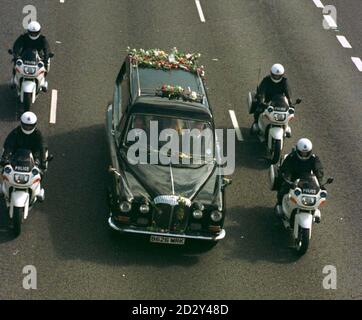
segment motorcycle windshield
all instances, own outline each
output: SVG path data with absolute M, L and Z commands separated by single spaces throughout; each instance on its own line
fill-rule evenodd
M 288 111 L 289 107 L 289 106 L 284 95 L 277 95 L 275 96 L 274 96 L 271 102 L 271 104 L 274 108 L 275 111 L 284 112 Z
M 24 63 L 24 64 L 29 65 L 35 65 L 38 63 L 39 57 L 37 51 L 38 50 L 30 49 L 26 49 L 23 53 L 21 57 Z
M 316 179 L 315 175 L 309 175 L 311 176 L 304 177 L 300 179 L 298 183 L 298 187 L 301 189 L 303 194 L 317 195 L 320 190 L 320 187 L 317 178 Z
M 30 150 L 20 149 L 15 152 L 15 153 L 12 157 L 11 161 L 11 165 L 15 171 L 22 172 L 30 172 L 33 168 L 35 164 L 33 156 Z

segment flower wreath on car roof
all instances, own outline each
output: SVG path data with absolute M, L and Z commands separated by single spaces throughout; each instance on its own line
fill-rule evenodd
M 204 80 L 205 76 L 204 66 L 198 66 L 197 61 L 202 55 L 199 53 L 180 53 L 176 47 L 172 49 L 171 53 L 166 53 L 165 51 L 158 49 L 151 49 L 147 50 L 141 49 L 130 49 L 128 46 L 128 53 L 131 63 L 136 66 L 159 69 L 163 70 L 180 69 L 200 75 Z M 202 102 L 203 96 L 194 91 L 191 91 L 190 88 L 186 89 L 179 86 L 168 85 L 164 84 L 161 88 L 156 89 L 156 95 L 169 98 L 170 99 L 181 99 L 185 101 L 197 101 Z
M 171 53 L 166 53 L 165 51 L 158 49 L 151 49 L 147 50 L 141 49 L 130 49 L 128 46 L 128 54 L 130 57 L 131 61 L 134 66 L 139 65 L 137 66 L 159 69 L 167 70 L 176 69 L 182 69 L 189 72 L 199 74 L 203 79 L 205 75 L 204 66 L 198 66 L 197 61 L 202 55 L 199 53 L 184 53 L 179 51 L 176 47 L 172 49 Z

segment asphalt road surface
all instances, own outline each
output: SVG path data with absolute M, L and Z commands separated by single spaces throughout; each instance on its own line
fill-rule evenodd
M 336 5 L 338 31 L 323 29 L 323 10 L 311 0 L 200 0 L 205 23 L 193 0 L 141 0 L 135 1 L 119 0 L 33 1 L 37 15 L 56 55 L 49 75 L 50 91 L 39 97 L 33 109 L 39 117 L 39 126 L 47 137 L 51 153 L 55 156 L 45 181 L 46 201 L 33 209 L 20 237 L 12 240 L 3 201 L 0 212 L 0 299 L 312 299 L 362 299 L 361 200 L 362 74 L 350 57 L 362 57 L 362 3 L 358 0 L 322 0 L 323 4 Z M 105 134 L 105 109 L 112 97 L 115 78 L 126 54 L 127 46 L 139 48 L 159 48 L 170 49 L 175 46 L 185 51 L 202 53 L 201 61 L 207 72 L 207 88 L 218 128 L 234 128 L 228 111 L 234 109 L 244 140 L 236 143 L 236 169 L 227 196 L 226 238 L 210 251 L 205 252 L 150 245 L 144 239 L 111 236 L 108 229 L 105 190 L 106 169 L 109 162 Z M 302 135 L 311 138 L 324 164 L 326 176 L 333 176 L 336 182 L 327 188 L 331 194 L 328 203 L 322 210 L 322 223 L 313 229 L 311 246 L 307 254 L 299 259 L 291 248 L 290 237 L 273 214 L 276 195 L 268 189 L 268 167 L 263 159 L 265 149 L 248 133 L 252 118 L 248 114 L 245 101 L 248 91 L 256 88 L 259 67 L 265 75 L 272 64 L 277 62 L 284 64 L 293 90 L 293 99 L 302 98 L 303 102 L 297 109 L 297 119 L 292 124 L 293 136 L 286 144 L 286 153 Z M 22 31 L 23 8 L 29 1 L 0 0 L 1 51 L 0 96 L 0 144 L 16 124 L 20 110 L 14 93 L 9 88 L 11 65 L 6 51 Z M 24 290 L 23 285 L 23 267 L 31 264 L 37 268 L 37 290 Z M 329 264 L 337 269 L 337 290 L 323 289 L 323 268 Z M 52 90 L 58 90 L 56 124 L 49 124 Z M 343 48 L 335 35 L 345 35 L 353 48 Z

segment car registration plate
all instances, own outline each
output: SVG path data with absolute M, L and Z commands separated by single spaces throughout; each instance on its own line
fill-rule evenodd
M 154 235 L 150 237 L 150 242 L 155 243 L 171 244 L 176 245 L 184 245 L 185 243 L 185 238 L 174 237 L 156 236 L 155 237 Z

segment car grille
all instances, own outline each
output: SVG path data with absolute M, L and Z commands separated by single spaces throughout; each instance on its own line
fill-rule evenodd
M 188 207 L 180 206 L 173 206 L 166 204 L 157 204 L 153 212 L 153 220 L 158 228 L 162 231 L 169 232 L 169 231 L 176 232 L 184 232 L 187 226 L 188 221 L 189 209 Z

